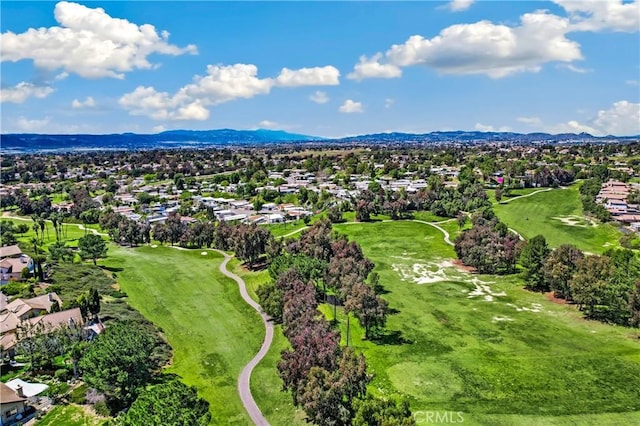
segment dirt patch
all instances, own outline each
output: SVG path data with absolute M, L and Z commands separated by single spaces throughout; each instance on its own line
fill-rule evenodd
M 545 294 L 545 295 L 547 299 L 548 300 L 554 303 L 561 304 L 568 304 L 567 300 L 565 299 L 560 298 L 556 297 L 553 291 Z
M 476 268 L 463 264 L 462 261 L 458 259 L 451 260 L 451 264 L 461 271 L 463 272 L 470 273 L 474 273 L 476 272 Z

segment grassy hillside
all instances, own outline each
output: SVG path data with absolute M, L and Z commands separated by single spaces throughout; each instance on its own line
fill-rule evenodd
M 569 188 L 540 192 L 530 196 L 511 200 L 507 203 L 494 205 L 494 209 L 498 217 L 510 227 L 516 230 L 527 239 L 539 234 L 544 235 L 550 245 L 554 247 L 567 243 L 573 244 L 585 251 L 593 253 L 600 253 L 611 247 L 619 247 L 620 232 L 611 224 L 598 224 L 584 217 L 577 185 L 573 185 Z
M 370 390 L 382 396 L 396 395 L 408 397 L 414 411 L 463 411 L 465 424 L 592 424 L 595 418 L 605 424 L 630 424 L 640 422 L 640 343 L 631 330 L 583 320 L 573 307 L 555 304 L 546 300 L 545 296 L 524 291 L 518 278 L 472 275 L 460 271 L 447 260 L 454 256 L 452 248 L 443 244 L 441 232 L 426 225 L 408 222 L 335 226 L 362 245 L 365 254 L 375 262 L 380 281 L 388 292 L 385 296 L 395 313 L 388 318 L 388 332 L 377 341 L 363 341 L 361 329 L 351 320 L 351 345 L 364 352 L 375 377 Z M 346 335 L 346 317 L 340 311 L 339 316 L 343 339 Z
M 236 283 L 222 275 L 218 270 L 222 257 L 212 251 L 203 256 L 200 251 L 181 251 L 165 247 L 129 249 L 111 246 L 109 250 L 109 257 L 103 264 L 113 268 L 123 268 L 117 273 L 120 286 L 129 295 L 129 303 L 137 309 L 148 319 L 162 328 L 174 351 L 173 363 L 166 371 L 180 375 L 188 385 L 197 385 L 200 395 L 210 402 L 214 424 L 250 424 L 237 392 L 237 379 L 242 368 L 257 352 L 264 336 L 264 329 L 256 312 L 241 300 Z

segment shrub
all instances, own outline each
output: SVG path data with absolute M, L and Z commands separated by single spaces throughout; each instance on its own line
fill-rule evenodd
M 97 414 L 101 416 L 106 417 L 110 416 L 111 414 L 110 410 L 107 404 L 104 400 L 102 400 L 94 404 L 94 409 Z
M 63 368 L 55 371 L 54 376 L 55 378 L 61 382 L 65 382 L 68 380 L 69 376 L 69 372 L 67 369 Z
M 18 294 L 22 293 L 25 288 L 28 287 L 28 284 L 22 283 L 15 281 L 10 281 L 10 282 L 2 287 L 2 292 L 8 296 L 18 295 Z

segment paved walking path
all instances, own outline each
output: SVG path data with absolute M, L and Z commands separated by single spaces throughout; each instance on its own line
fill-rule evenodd
M 234 280 L 238 284 L 241 295 L 245 302 L 255 309 L 260 315 L 265 326 L 266 331 L 264 340 L 259 351 L 249 363 L 245 365 L 238 379 L 238 391 L 243 404 L 254 424 L 260 426 L 265 426 L 269 424 L 257 405 L 251 393 L 250 384 L 251 374 L 254 368 L 264 357 L 268 351 L 273 339 L 274 329 L 273 324 L 262 310 L 259 304 L 254 301 L 248 294 L 244 280 L 227 269 L 227 264 L 233 258 L 225 252 L 218 250 L 214 250 L 222 255 L 224 259 L 220 266 L 220 271 L 226 276 Z
M 532 192 L 528 194 L 518 196 L 507 199 L 500 202 L 502 204 L 508 203 L 514 200 L 518 199 L 532 196 L 539 193 L 544 192 L 550 191 L 554 188 L 545 188 L 547 189 L 543 189 Z
M 414 219 L 413 221 L 415 222 L 429 225 L 439 230 L 443 233 L 444 237 L 444 241 L 450 246 L 454 246 L 454 244 L 450 239 L 450 235 L 445 229 L 441 227 L 435 222 L 430 222 Z M 448 222 L 449 220 L 440 222 L 438 223 Z

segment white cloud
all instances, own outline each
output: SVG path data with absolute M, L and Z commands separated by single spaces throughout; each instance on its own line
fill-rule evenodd
M 275 128 L 279 126 L 280 125 L 276 122 L 268 120 L 263 120 L 258 124 L 260 128 L 266 128 L 270 129 Z
M 395 102 L 395 100 L 390 98 L 386 98 L 384 102 L 384 107 L 387 109 L 391 108 Z
M 165 126 L 161 125 L 156 125 L 158 126 L 154 126 L 152 129 L 153 132 L 158 133 L 164 132 L 166 130 Z
M 639 85 L 639 81 L 637 80 L 627 80 L 626 79 L 625 84 L 636 87 Z
M 43 119 L 28 119 L 21 116 L 15 123 L 15 127 L 17 131 L 30 133 L 39 131 L 49 124 L 50 120 L 50 117 L 46 117 Z
M 572 64 L 559 64 L 558 66 L 559 68 L 563 68 L 576 73 L 582 74 L 589 73 L 593 71 L 592 69 L 583 68 L 576 66 Z
M 96 104 L 94 99 L 90 96 L 89 96 L 84 100 L 86 101 L 79 101 L 78 99 L 74 99 L 72 102 L 72 108 L 77 109 L 87 108 L 91 108 L 95 107 Z
M 518 116 L 517 121 L 530 126 L 539 126 L 542 124 L 542 120 L 538 117 L 519 117 Z
M 146 59 L 150 54 L 180 55 L 186 53 L 198 53 L 194 44 L 183 48 L 168 43 L 169 34 L 164 30 L 159 35 L 154 26 L 149 24 L 137 25 L 124 19 L 112 18 L 101 8 L 92 9 L 79 4 L 62 1 L 56 4 L 54 12 L 55 18 L 60 25 L 47 28 L 30 29 L 23 33 L 17 34 L 9 31 L 0 35 L 1 50 L 0 60 L 14 62 L 26 59 L 32 59 L 36 67 L 51 70 L 61 69 L 67 73 L 74 73 L 86 78 L 98 78 L 105 77 L 124 78 L 124 73 L 137 69 L 149 69 L 155 66 Z
M 633 103 L 623 100 L 614 103 L 612 107 L 606 110 L 600 110 L 591 123 L 604 134 L 623 135 L 636 135 L 640 134 L 640 103 Z
M 348 99 L 339 107 L 338 111 L 342 113 L 360 113 L 364 112 L 362 103 L 361 102 L 357 102 L 350 99 Z
M 364 55 L 359 58 L 359 63 L 354 66 L 354 71 L 348 74 L 346 78 L 360 81 L 367 78 L 396 78 L 401 77 L 402 73 L 401 69 L 395 65 L 389 63 L 385 64 L 381 64 L 379 61 L 382 57 L 382 53 L 378 53 L 370 58 L 368 58 Z
M 329 98 L 326 93 L 327 92 L 320 91 L 316 91 L 315 93 L 309 96 L 309 99 L 313 102 L 314 102 L 318 104 L 323 104 L 329 102 Z
M 37 86 L 31 83 L 25 82 L 20 82 L 15 87 L 9 88 L 4 88 L 0 90 L 0 102 L 22 103 L 31 97 L 43 99 L 55 91 L 52 87 L 44 86 Z
M 582 124 L 575 120 L 571 120 L 567 122 L 545 127 L 545 131 L 552 134 L 567 133 L 588 133 L 594 135 L 601 135 L 598 130 L 585 124 Z
M 620 32 L 638 32 L 640 29 L 640 2 L 636 0 L 632 2 L 624 2 L 621 0 L 553 0 L 559 5 L 568 13 L 571 23 L 571 31 L 599 31 L 608 30 Z
M 474 127 L 475 130 L 482 132 L 507 132 L 511 130 L 508 126 L 502 126 L 497 128 L 492 125 L 487 125 L 480 123 L 476 123 Z
M 432 68 L 441 73 L 462 75 L 483 74 L 493 78 L 500 78 L 519 72 L 537 72 L 548 62 L 570 62 L 582 59 L 579 43 L 566 38 L 569 28 L 569 20 L 541 10 L 521 15 L 519 26 L 509 26 L 502 24 L 496 24 L 485 20 L 469 24 L 456 24 L 443 29 L 440 34 L 429 39 L 419 35 L 410 36 L 405 43 L 394 45 L 383 54 L 379 53 L 373 56 L 381 66 L 390 65 L 400 68 L 410 66 L 421 65 Z
M 565 123 L 547 126 L 541 125 L 542 129 L 550 133 L 576 133 L 585 132 L 597 136 L 615 135 L 620 136 L 631 136 L 640 134 L 640 103 L 634 103 L 624 100 L 615 103 L 608 109 L 598 111 L 594 117 L 584 123 L 575 120 L 571 120 Z
M 287 68 L 283 68 L 275 81 L 276 85 L 284 87 L 316 86 L 339 85 L 339 79 L 340 73 L 338 69 L 332 66 L 325 66 L 323 67 L 303 68 L 296 70 L 292 70 Z
M 327 67 L 315 68 L 304 68 L 300 70 L 289 70 L 285 68 L 276 79 L 258 77 L 258 68 L 252 64 L 236 64 L 232 65 L 207 65 L 207 76 L 195 76 L 192 83 L 184 86 L 172 95 L 166 92 L 158 92 L 155 88 L 140 86 L 133 91 L 122 96 L 118 103 L 132 115 L 142 115 L 158 120 L 205 120 L 209 118 L 209 107 L 242 98 L 247 99 L 260 95 L 268 95 L 274 86 L 283 86 L 290 87 L 314 84 L 318 85 L 333 84 L 332 72 L 326 70 Z
M 474 0 L 452 0 L 449 4 L 448 6 L 450 10 L 455 12 L 468 10 L 467 9 L 476 1 Z

